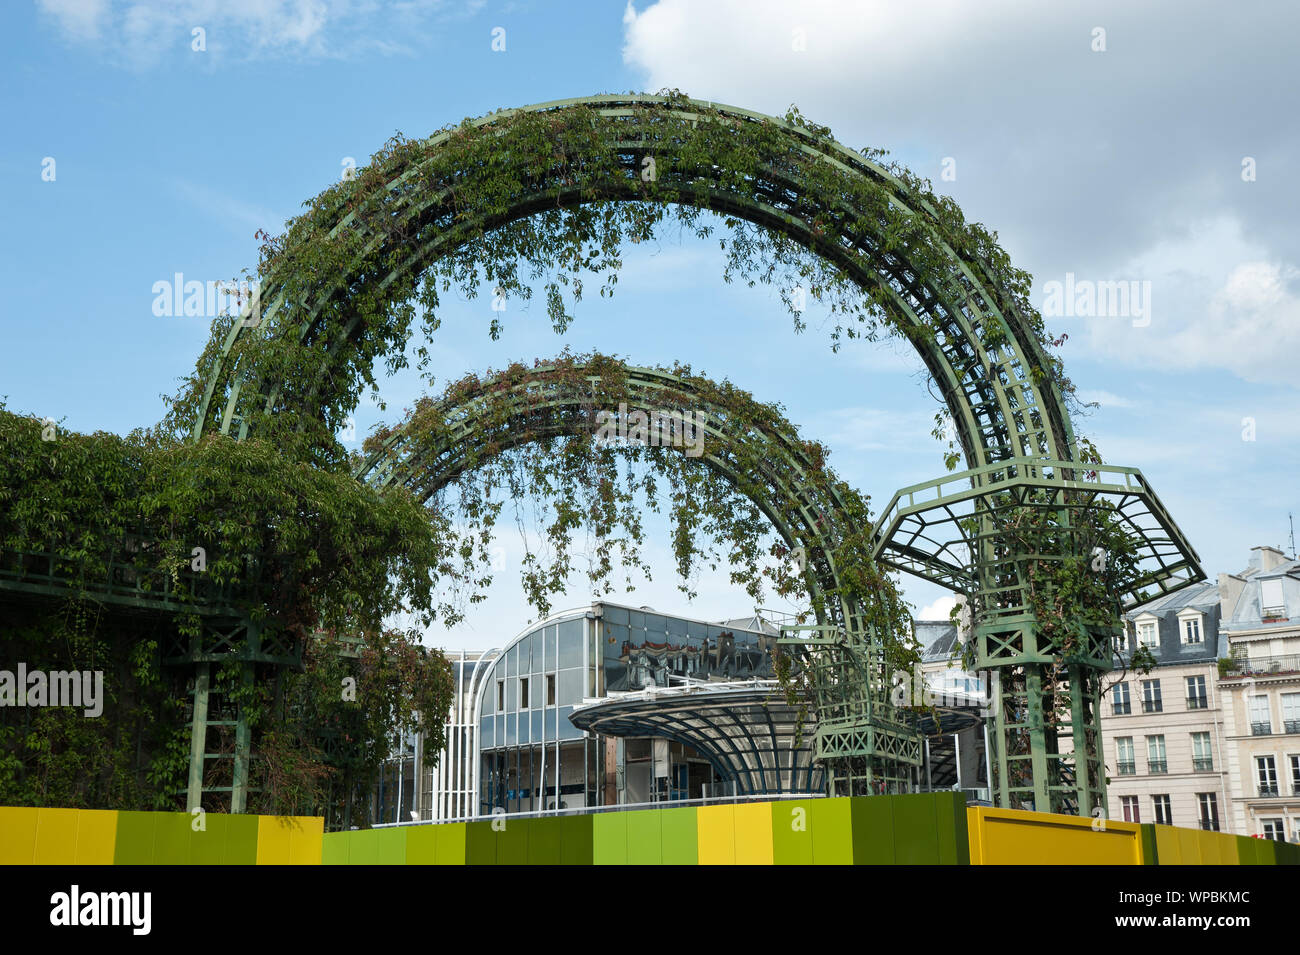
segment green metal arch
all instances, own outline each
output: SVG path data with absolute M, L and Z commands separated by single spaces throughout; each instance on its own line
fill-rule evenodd
M 749 421 L 744 429 L 732 425 L 728 409 L 712 400 L 693 380 L 661 370 L 625 366 L 626 384 L 619 392 L 629 411 L 652 413 L 665 408 L 703 413 L 706 424 L 700 464 L 714 471 L 759 507 L 788 546 L 806 553 L 804 573 L 821 632 L 832 634 L 820 651 L 825 664 L 850 677 L 831 699 L 818 700 L 818 737 L 868 725 L 871 739 L 857 748 L 876 754 L 868 773 L 861 773 L 825 754 L 829 777 L 851 791 L 854 780 L 898 789 L 908 784 L 909 767 L 920 762 L 919 738 L 890 702 L 891 677 L 880 640 L 864 613 L 870 596 L 846 590 L 837 563 L 854 529 L 841 491 L 833 481 L 815 480 L 818 469 L 794 427 L 785 421 Z M 581 376 L 582 386 L 552 364 L 530 369 L 526 379 L 506 386 L 498 375 L 433 405 L 422 420 L 439 422 L 431 442 L 417 442 L 403 424 L 356 470 L 357 478 L 381 489 L 402 485 L 424 503 L 479 461 L 475 451 L 487 447 L 495 454 L 549 437 L 588 434 L 594 430 L 599 375 Z M 748 473 L 735 453 L 740 442 L 760 440 L 766 453 L 758 473 Z M 500 402 L 504 391 L 509 413 L 500 416 L 486 398 Z M 871 559 L 869 545 L 858 558 Z
M 760 122 L 781 131 L 782 153 L 764 157 L 769 172 L 765 181 L 750 181 L 743 190 L 728 185 L 718 171 L 660 165 L 660 200 L 694 205 L 729 214 L 780 233 L 846 270 L 860 286 L 883 291 L 887 309 L 915 347 L 940 388 L 972 468 L 1012 457 L 1039 456 L 1060 460 L 1074 459 L 1073 436 L 1061 392 L 1049 375 L 1036 382 L 1032 369 L 1050 365 L 1028 320 L 994 282 L 984 264 L 962 258 L 946 240 L 933 209 L 886 168 L 828 138 L 788 122 L 743 109 L 700 101 L 641 95 L 594 97 L 550 102 L 493 114 L 473 121 L 474 127 L 490 126 L 517 112 L 592 111 L 619 132 L 607 145 L 629 176 L 566 184 L 541 176 L 529 185 L 489 229 L 546 209 L 602 200 L 645 200 L 632 175 L 644 155 L 665 150 L 665 120 L 675 136 L 687 136 L 701 121 L 731 124 L 742 137 L 747 127 Z M 277 275 L 263 277 L 264 326 L 326 351 L 342 349 L 365 330 L 355 313 L 342 328 L 325 327 L 323 305 L 333 297 L 355 295 L 359 286 L 382 287 L 400 273 L 415 274 L 466 238 L 454 229 L 436 227 L 447 196 L 420 192 L 418 163 L 395 169 L 384 188 L 418 205 L 424 238 L 415 248 L 384 248 L 385 260 L 396 263 L 386 275 L 339 275 L 319 284 L 315 299 L 288 304 Z M 818 217 L 860 222 L 871 210 L 846 208 L 843 196 L 810 192 L 799 165 L 811 161 L 828 163 L 848 175 L 864 177 L 886 190 L 890 204 L 924 224 L 933 247 L 950 266 L 944 275 L 917 274 L 905 250 L 890 248 L 880 233 L 857 236 L 846 245 L 819 238 Z M 286 382 L 261 380 L 258 368 L 240 368 L 232 356 L 240 337 L 257 333 L 237 322 L 225 340 L 209 373 L 193 435 L 215 430 L 245 438 L 251 413 L 260 398 L 266 411 L 281 406 Z M 312 386 L 310 405 L 326 402 L 334 385 Z M 330 236 L 355 225 L 350 212 L 333 225 Z M 428 140 L 431 150 L 452 142 L 451 131 Z M 713 175 L 704 203 L 699 200 L 701 174 Z M 312 414 L 313 407 L 293 407 L 295 414 Z

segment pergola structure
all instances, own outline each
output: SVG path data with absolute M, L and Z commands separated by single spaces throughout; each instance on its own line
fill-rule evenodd
M 353 258 L 325 269 L 306 266 L 262 276 L 259 320 L 236 322 L 211 357 L 192 436 L 218 432 L 241 439 L 260 429 L 316 419 L 332 434 L 350 410 L 375 361 L 404 347 L 406 325 L 390 315 L 432 264 L 495 229 L 548 210 L 602 202 L 649 202 L 693 206 L 743 220 L 791 240 L 843 272 L 917 349 L 950 414 L 969 470 L 899 492 L 875 532 L 878 560 L 967 595 L 977 613 L 975 667 L 992 673 L 997 696 L 991 731 L 994 796 L 1000 804 L 1090 813 L 1106 804 L 1098 718 L 1100 674 L 1110 666 L 1109 636 L 1119 628 L 1119 604 L 1136 593 L 1116 594 L 1115 624 L 1081 635 L 1087 650 L 1064 661 L 1061 647 L 1048 644 L 1029 605 L 1024 555 L 1002 553 L 994 545 L 1001 511 L 1015 502 L 1050 509 L 1063 527 L 1102 497 L 1116 502 L 1137 542 L 1149 584 L 1167 591 L 1204 578 L 1195 553 L 1137 471 L 1083 466 L 1064 400 L 1036 326 L 988 255 L 960 242 L 932 197 L 872 158 L 837 143 L 827 131 L 729 106 L 675 96 L 613 95 L 558 101 L 492 114 L 425 140 L 420 150 L 394 153 L 349 201 L 327 206 L 329 217 L 300 233 L 301 253 L 339 243 Z M 815 678 L 818 727 L 815 746 L 833 792 L 870 792 L 916 758 L 914 732 L 895 731 L 883 673 L 874 661 L 880 644 L 849 608 L 841 608 L 809 630 L 786 633 L 787 645 L 807 655 Z M 195 669 L 194 756 L 201 766 L 191 774 L 190 805 L 199 804 L 207 721 L 203 674 L 222 653 L 231 653 L 253 673 L 256 635 L 248 632 L 216 647 L 190 647 L 182 663 Z M 510 120 L 524 113 L 591 132 L 583 154 L 539 166 L 532 151 L 537 129 L 519 131 Z M 469 215 L 457 206 L 457 188 L 509 165 L 521 156 L 516 189 Z M 475 137 L 492 136 L 490 161 L 466 165 L 450 177 L 434 169 Z M 241 808 L 248 748 L 237 754 L 230 806 Z M 260 342 L 293 342 L 294 361 L 264 361 Z M 1072 703 L 1064 722 L 1048 712 L 1063 688 Z M 792 521 L 791 499 L 772 508 L 772 521 Z M 647 160 L 657 173 L 647 182 Z

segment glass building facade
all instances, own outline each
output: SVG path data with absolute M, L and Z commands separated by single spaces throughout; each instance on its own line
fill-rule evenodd
M 585 608 L 554 615 L 521 635 L 500 651 L 476 680 L 479 763 L 473 788 L 478 796 L 478 813 L 530 811 L 690 798 L 719 793 L 720 780 L 710 762 L 683 743 L 662 738 L 628 739 L 603 737 L 576 729 L 570 719 L 576 705 L 614 693 L 703 682 L 726 682 L 772 678 L 771 651 L 777 641 L 775 632 L 702 622 L 609 603 L 597 603 Z

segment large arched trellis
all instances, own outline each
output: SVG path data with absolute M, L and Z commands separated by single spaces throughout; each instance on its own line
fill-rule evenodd
M 816 668 L 817 746 L 831 787 L 843 793 L 904 791 L 921 761 L 920 738 L 909 720 L 897 712 L 888 694 L 893 681 L 882 634 L 870 623 L 870 605 L 878 596 L 854 588 L 841 572 L 845 566 L 870 564 L 871 556 L 855 525 L 861 517 L 845 501 L 845 489 L 815 461 L 793 427 L 775 417 L 738 415 L 695 384 L 697 380 L 655 369 L 624 367 L 617 409 L 603 407 L 601 377 L 580 366 L 573 370 L 544 365 L 531 369 L 522 380 L 507 382 L 501 376 L 481 381 L 421 414 L 421 431 L 432 427 L 432 437 L 414 440 L 406 426 L 396 430 L 356 473 L 377 487 L 404 486 L 424 504 L 473 465 L 486 447 L 497 455 L 525 443 L 566 436 L 598 435 L 598 414 L 627 431 L 628 420 L 641 413 L 649 423 L 681 413 L 697 423 L 698 460 L 755 503 L 799 562 L 822 638 L 810 662 Z M 759 453 L 738 454 L 745 443 Z
M 487 231 L 547 209 L 611 200 L 687 204 L 737 217 L 789 238 L 842 270 L 914 345 L 942 394 L 970 469 L 928 488 L 902 491 L 876 541 L 879 559 L 971 596 L 977 610 L 976 664 L 994 675 L 996 703 L 990 722 L 996 799 L 1003 804 L 1090 812 L 1105 801 L 1097 711 L 1100 674 L 1111 662 L 1105 633 L 1087 634 L 1087 652 L 1062 665 L 1058 648 L 1043 642 L 1026 598 L 1023 566 L 994 551 L 997 507 L 1027 488 L 1064 516 L 1102 495 L 1122 502 L 1149 571 L 1141 583 L 1171 589 L 1202 577 L 1195 554 L 1136 472 L 1104 488 L 1080 468 L 1066 406 L 1034 322 L 990 260 L 962 241 L 926 196 L 878 163 L 835 142 L 823 131 L 744 110 L 674 96 L 606 96 L 550 103 L 493 114 L 437 136 L 380 164 L 365 193 L 344 194 L 308 229 L 290 235 L 291 253 L 335 243 L 352 251 L 342 267 L 314 267 L 311 254 L 298 258 L 293 269 L 263 276 L 258 320 L 238 323 L 211 356 L 193 434 L 219 431 L 240 438 L 288 415 L 319 417 L 329 430 L 343 423 L 374 360 L 399 348 L 406 329 L 384 321 L 387 307 L 410 294 L 414 280 L 431 264 Z M 541 127 L 511 122 L 521 113 L 591 132 L 580 155 L 530 165 L 513 190 L 470 215 L 457 206 L 458 187 L 526 155 Z M 429 171 L 468 142 L 490 139 L 491 154 L 451 175 Z M 1048 687 L 1073 686 L 1071 714 L 1063 723 L 1044 710 Z M 290 360 L 268 360 L 258 343 L 275 340 L 296 344 Z M 733 167 L 745 147 L 760 154 L 739 176 Z M 971 534 L 957 519 L 972 513 L 980 530 Z M 655 176 L 642 175 L 651 159 Z

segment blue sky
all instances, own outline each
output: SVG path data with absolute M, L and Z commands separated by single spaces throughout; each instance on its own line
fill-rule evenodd
M 1097 409 L 1080 424 L 1110 462 L 1141 467 L 1200 553 L 1209 574 L 1241 569 L 1253 544 L 1286 545 L 1288 510 L 1297 509 L 1296 365 L 1300 359 L 1300 142 L 1293 118 L 1297 81 L 1287 45 L 1300 17 L 1286 4 L 1257 3 L 1246 21 L 1197 4 L 962 4 L 936 0 L 789 5 L 767 0 L 554 3 L 147 0 L 50 0 L 7 4 L 0 13 L 1 207 L 0 393 L 10 409 L 58 418 L 71 430 L 125 432 L 161 416 L 160 396 L 188 371 L 207 337 L 204 319 L 154 316 L 152 285 L 177 273 L 203 282 L 227 279 L 257 264 L 255 230 L 278 231 L 285 218 L 398 131 L 413 137 L 496 108 L 597 93 L 677 87 L 694 96 L 779 114 L 793 103 L 851 147 L 884 146 L 1000 235 L 1014 262 L 1034 273 L 1040 305 L 1052 281 L 1150 283 L 1148 316 L 1053 317 L 1070 375 Z M 943 474 L 941 447 L 928 435 L 935 406 L 905 345 L 855 342 L 834 356 L 816 313 L 798 337 L 773 290 L 723 285 L 717 246 L 669 236 L 629 252 L 614 301 L 584 300 L 569 335 L 558 341 L 539 307 L 508 306 L 503 339 L 489 340 L 490 299 L 450 303 L 435 345 L 437 381 L 515 360 L 595 347 L 647 365 L 681 360 L 783 405 L 805 433 L 828 443 L 836 468 L 882 507 L 896 488 Z M 627 599 L 710 619 L 749 612 L 748 599 L 709 576 L 692 606 L 674 592 L 663 533 L 655 533 L 657 580 Z M 495 646 L 528 622 L 507 538 L 504 571 L 482 616 L 437 643 Z M 358 435 L 424 390 L 412 373 L 385 384 L 390 410 L 357 409 Z M 918 609 L 934 603 L 941 590 L 905 581 Z M 577 579 L 565 606 L 584 602 L 587 588 Z M 495 27 L 505 29 L 505 51 L 491 49 Z

